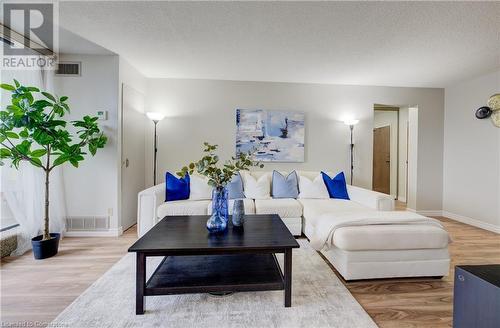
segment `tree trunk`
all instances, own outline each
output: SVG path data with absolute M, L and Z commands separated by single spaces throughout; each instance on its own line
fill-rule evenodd
M 45 212 L 44 223 L 43 240 L 46 240 L 50 239 L 49 228 L 49 177 L 50 171 L 46 169 L 45 174 Z

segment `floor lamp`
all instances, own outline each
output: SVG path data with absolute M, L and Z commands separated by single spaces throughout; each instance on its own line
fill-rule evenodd
M 164 114 L 157 112 L 147 112 L 146 115 L 149 119 L 153 121 L 154 125 L 154 153 L 153 174 L 153 185 L 156 185 L 157 167 L 157 126 L 158 122 L 162 120 L 165 116 Z
M 344 124 L 348 125 L 350 129 L 350 183 L 352 186 L 353 182 L 353 178 L 354 160 L 353 156 L 354 150 L 353 135 L 354 125 L 355 125 L 360 122 L 358 121 L 360 120 L 351 119 L 350 120 L 346 120 L 345 119 Z

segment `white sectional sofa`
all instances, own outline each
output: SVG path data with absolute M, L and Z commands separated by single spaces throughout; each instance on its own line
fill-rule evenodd
M 139 193 L 138 198 L 138 235 L 141 236 L 146 232 L 165 216 L 184 215 L 210 215 L 212 210 L 212 204 L 210 200 L 184 200 L 165 202 L 165 182 L 147 189 Z M 314 210 L 315 206 L 304 209 L 304 203 L 307 203 L 308 199 L 291 199 L 287 198 L 275 199 L 271 198 L 267 199 L 255 199 L 244 198 L 245 214 L 278 214 L 282 219 L 293 235 L 300 236 L 303 231 L 303 213 L 309 209 Z M 347 185 L 348 191 L 351 201 L 375 209 L 385 211 L 389 211 L 394 209 L 394 201 L 390 196 L 376 192 L 353 186 Z M 307 176 L 312 179 L 317 176 L 320 172 L 302 171 L 298 171 L 299 175 Z M 265 174 L 270 174 L 273 172 L 265 171 L 257 171 L 249 173 L 258 178 Z M 313 205 L 317 201 L 322 201 L 326 204 L 330 203 L 330 199 L 323 200 L 311 199 Z M 231 214 L 234 200 L 229 200 L 229 211 Z M 333 202 L 334 207 L 338 206 Z
M 449 265 L 448 244 L 448 233 L 443 229 L 435 226 L 417 225 L 380 224 L 376 225 L 342 227 L 336 230 L 333 236 L 333 246 L 321 251 L 346 280 L 381 278 L 430 276 L 444 276 L 448 274 Z M 311 239 L 319 217 L 325 214 L 363 213 L 368 209 L 379 211 L 394 211 L 394 201 L 391 196 L 349 185 L 347 187 L 350 200 L 330 199 L 287 199 L 244 199 L 245 210 L 246 214 L 278 214 L 293 235 L 298 236 L 302 234 Z M 164 217 L 176 215 L 211 215 L 211 200 L 185 200 L 165 202 L 165 183 L 141 191 L 138 196 L 138 233 L 140 237 Z M 320 172 L 297 171 L 299 175 L 314 179 Z M 257 178 L 265 174 L 273 174 L 266 171 L 249 172 Z M 230 214 L 234 200 L 230 200 L 229 205 Z

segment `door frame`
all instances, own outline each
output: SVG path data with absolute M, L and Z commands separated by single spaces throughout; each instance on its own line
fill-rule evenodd
M 118 117 L 119 121 L 118 128 L 118 154 L 117 158 L 118 172 L 118 177 L 117 181 L 118 187 L 118 203 L 117 212 L 118 224 L 120 232 L 119 235 L 123 234 L 123 222 L 122 203 L 123 205 L 122 191 L 123 183 L 122 185 L 124 160 L 123 157 L 123 136 L 124 138 L 123 127 L 124 91 L 125 87 L 132 89 L 143 97 L 144 101 L 144 111 L 145 109 L 146 99 L 146 95 L 129 84 L 121 82 L 119 87 L 120 95 L 119 99 L 120 103 L 120 109 L 118 112 Z M 146 128 L 145 130 L 145 139 L 146 137 Z

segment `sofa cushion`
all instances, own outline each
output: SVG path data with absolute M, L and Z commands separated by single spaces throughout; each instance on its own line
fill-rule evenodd
M 425 225 L 371 225 L 369 226 L 355 226 L 339 228 L 334 233 L 333 238 L 333 242 L 336 247 L 343 250 L 355 251 L 362 250 L 392 250 L 415 249 L 438 249 L 447 247 L 449 242 L 448 234 L 445 230 L 435 226 Z
M 242 178 L 239 172 L 233 176 L 233 177 L 231 181 L 227 186 L 229 199 L 232 199 L 245 198 Z
M 190 190 L 190 178 L 187 173 L 184 178 L 179 178 L 168 172 L 166 174 L 166 195 L 165 199 L 167 202 L 170 201 L 184 200 L 189 198 Z
M 176 201 L 165 202 L 157 208 L 157 217 L 161 219 L 166 216 L 183 215 L 207 215 L 207 211 L 208 205 L 212 202 L 209 200 L 180 200 Z
M 302 217 L 302 206 L 297 200 L 293 199 L 289 199 L 283 198 L 285 199 L 256 200 L 255 199 L 255 204 L 256 214 L 278 214 L 281 218 Z
M 328 191 L 330 198 L 350 200 L 348 193 L 345 177 L 343 172 L 338 173 L 333 179 L 327 173 L 321 172 L 324 181 Z
M 328 192 L 327 188 L 321 175 L 317 175 L 315 178 L 311 179 L 308 177 L 299 174 L 299 194 L 298 198 L 303 199 L 326 199 L 330 198 Z
M 354 211 L 366 212 L 369 208 L 353 201 L 344 200 L 338 199 L 297 199 L 301 204 L 303 208 L 303 215 L 306 220 L 307 225 L 311 225 L 315 226 L 317 218 L 321 215 L 327 213 L 338 213 L 347 212 L 351 213 Z
M 212 187 L 208 183 L 208 178 L 197 174 L 190 175 L 190 187 L 189 200 L 210 200 L 212 197 Z
M 270 199 L 270 186 L 271 188 L 270 179 L 270 174 L 264 174 L 258 178 L 254 177 L 253 175 L 248 172 L 243 173 L 244 185 L 244 193 L 246 198 L 259 199 Z
M 245 214 L 255 214 L 255 207 L 254 200 L 252 199 L 247 198 L 243 198 L 244 207 L 245 211 Z M 229 207 L 228 208 L 229 215 L 232 215 L 233 208 L 235 199 L 230 199 L 228 202 Z M 210 215 L 212 214 L 212 204 L 211 201 L 208 205 L 207 210 L 207 214 Z
M 273 198 L 297 198 L 298 194 L 298 176 L 296 172 L 297 171 L 293 171 L 286 176 L 277 171 L 273 171 L 272 178 L 272 194 L 271 192 Z

